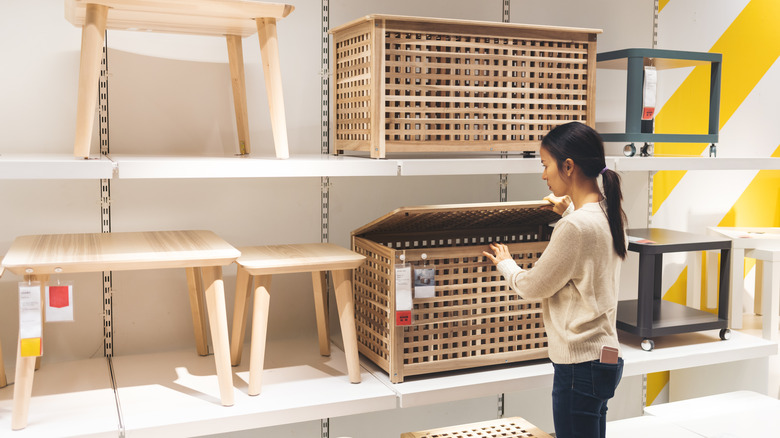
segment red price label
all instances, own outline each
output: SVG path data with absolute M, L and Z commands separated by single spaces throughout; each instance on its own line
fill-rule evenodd
M 411 311 L 396 311 L 396 325 L 400 326 L 407 325 L 411 325 L 412 318 Z

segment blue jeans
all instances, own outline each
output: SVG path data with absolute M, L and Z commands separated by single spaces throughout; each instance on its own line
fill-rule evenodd
M 617 364 L 604 364 L 597 360 L 589 362 L 574 364 L 554 364 L 554 378 L 552 394 L 554 425 L 557 438 L 605 438 L 606 423 L 607 401 L 614 396 L 615 390 L 622 377 L 623 367 L 623 359 L 619 358 Z

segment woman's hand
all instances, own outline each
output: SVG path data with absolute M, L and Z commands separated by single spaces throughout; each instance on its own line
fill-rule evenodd
M 552 205 L 540 207 L 543 209 L 551 210 L 559 215 L 563 215 L 563 214 L 569 206 L 571 202 L 571 198 L 567 195 L 560 197 L 555 196 L 551 194 L 542 199 L 551 203 Z
M 495 253 L 495 255 L 485 251 L 482 253 L 495 264 L 497 264 L 503 260 L 512 258 L 511 254 L 508 249 L 507 245 L 499 243 L 491 243 L 490 246 L 491 250 Z

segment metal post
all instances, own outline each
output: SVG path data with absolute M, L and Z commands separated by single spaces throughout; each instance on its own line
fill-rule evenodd
M 506 202 L 508 199 L 508 174 L 501 173 L 503 174 L 499 174 L 499 184 L 500 188 L 499 193 L 499 202 Z M 502 23 L 510 23 L 510 0 L 503 0 L 502 5 Z M 501 158 L 507 158 L 507 152 L 503 151 L 501 153 Z
M 103 157 L 109 154 L 109 126 L 108 103 L 108 69 L 107 38 L 104 38 L 103 54 L 99 82 L 99 103 L 98 101 L 100 132 L 100 152 Z M 109 357 L 113 356 L 112 297 L 112 273 L 108 271 L 103 271 L 103 298 L 104 320 L 104 356 Z M 110 179 L 100 179 L 101 199 L 101 233 L 111 233 L 111 218 Z

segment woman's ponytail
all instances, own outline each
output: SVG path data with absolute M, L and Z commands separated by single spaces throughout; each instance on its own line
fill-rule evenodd
M 613 247 L 621 259 L 625 259 L 627 251 L 624 230 L 627 219 L 625 213 L 622 208 L 622 199 L 621 180 L 618 173 L 607 168 L 602 174 L 602 184 L 607 206 L 607 217 L 613 240 Z

